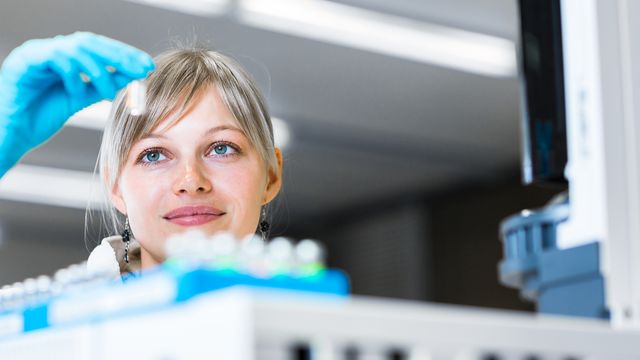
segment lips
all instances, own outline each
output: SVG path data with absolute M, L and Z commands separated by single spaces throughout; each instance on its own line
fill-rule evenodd
M 223 211 L 212 207 L 204 206 L 185 206 L 183 207 L 177 208 L 164 215 L 163 218 L 175 224 L 185 226 L 191 226 L 204 224 L 219 218 L 225 214 Z

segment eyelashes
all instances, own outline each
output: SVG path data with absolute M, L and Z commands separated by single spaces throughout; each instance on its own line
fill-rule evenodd
M 240 147 L 232 142 L 222 140 L 224 141 L 217 141 L 211 144 L 207 149 L 205 156 L 216 158 L 225 158 L 242 155 Z M 161 147 L 151 147 L 143 150 L 137 157 L 135 163 L 145 166 L 152 166 L 171 158 L 170 153 L 165 149 Z
M 150 165 L 154 163 L 156 163 L 161 160 L 157 160 L 153 161 L 148 159 L 145 162 L 145 158 L 150 155 L 155 154 L 159 154 L 159 156 L 165 156 L 166 158 L 166 154 L 164 154 L 164 150 L 162 148 L 154 147 L 153 148 L 149 148 L 144 150 L 143 151 L 138 157 L 136 161 L 137 164 Z
M 235 154 L 239 154 L 239 148 L 234 144 L 230 142 L 226 141 L 219 141 L 212 144 L 208 149 L 207 154 L 211 154 L 212 152 L 216 154 L 216 156 L 224 156 L 222 157 L 230 156 Z M 230 148 L 232 153 L 226 153 Z M 224 153 L 221 152 L 224 151 Z

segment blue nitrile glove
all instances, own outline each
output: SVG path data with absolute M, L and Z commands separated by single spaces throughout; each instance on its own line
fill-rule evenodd
M 50 138 L 61 129 L 66 120 L 76 112 L 100 100 L 114 98 L 117 92 L 132 80 L 145 77 L 154 67 L 152 58 L 147 54 L 126 44 L 95 34 L 84 32 L 80 32 L 65 36 L 60 36 L 50 39 L 38 39 L 28 41 L 11 52 L 4 62 L 0 71 L 0 177 L 27 152 Z

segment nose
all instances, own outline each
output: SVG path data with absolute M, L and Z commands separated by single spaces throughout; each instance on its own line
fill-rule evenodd
M 209 193 L 212 189 L 212 184 L 208 177 L 202 164 L 200 164 L 196 161 L 191 162 L 186 162 L 182 167 L 183 171 L 181 171 L 177 179 L 174 183 L 174 193 L 177 195 L 183 195 L 188 194 L 192 195 Z

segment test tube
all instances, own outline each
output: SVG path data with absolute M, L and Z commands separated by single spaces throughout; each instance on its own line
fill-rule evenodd
M 297 261 L 296 272 L 301 276 L 313 276 L 319 274 L 325 269 L 324 262 L 325 252 L 322 246 L 318 242 L 308 239 L 304 239 L 298 243 L 295 247 L 296 263 Z
M 272 276 L 283 275 L 288 275 L 293 265 L 294 265 L 292 260 L 294 249 L 290 240 L 284 237 L 276 237 L 267 244 L 266 254 L 268 263 L 268 267 L 272 275 Z
M 145 112 L 146 108 L 146 83 L 142 80 L 133 80 L 128 86 L 126 97 L 126 106 L 132 116 L 140 116 Z

